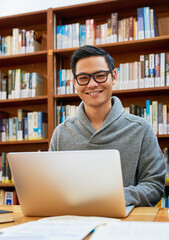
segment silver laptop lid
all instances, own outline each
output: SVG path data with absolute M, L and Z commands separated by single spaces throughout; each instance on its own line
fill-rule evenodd
M 9 153 L 8 158 L 21 207 L 24 215 L 33 216 L 44 216 L 67 215 L 101 216 L 106 217 L 126 217 L 126 211 L 122 178 L 120 158 L 120 153 L 116 150 L 90 150 L 88 151 L 78 151 L 44 152 L 31 152 Z

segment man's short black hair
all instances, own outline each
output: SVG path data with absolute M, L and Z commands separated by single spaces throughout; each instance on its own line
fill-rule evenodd
M 94 56 L 102 56 L 106 59 L 105 60 L 107 63 L 110 70 L 114 70 L 115 68 L 114 64 L 114 60 L 104 49 L 90 45 L 86 45 L 77 49 L 73 54 L 71 58 L 71 62 L 70 64 L 73 74 L 77 73 L 76 72 L 76 63 L 81 59 Z

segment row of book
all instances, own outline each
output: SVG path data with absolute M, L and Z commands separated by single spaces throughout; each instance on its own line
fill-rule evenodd
M 169 196 L 164 195 L 161 200 L 157 203 L 156 207 L 163 208 L 169 208 Z
M 140 61 L 137 61 L 129 63 L 121 63 L 117 69 L 117 79 L 116 83 L 113 88 L 113 90 L 133 89 L 142 88 L 147 88 L 160 87 L 169 86 L 169 52 L 163 52 L 161 53 L 155 53 L 144 55 L 140 55 Z M 71 69 L 63 69 L 58 71 L 59 81 L 57 89 L 57 94 L 70 94 L 77 93 L 73 85 L 73 75 Z
M 66 119 L 71 118 L 76 115 L 77 109 L 78 111 L 78 106 L 74 105 L 59 105 L 57 106 L 56 107 L 56 126 L 65 121 Z
M 43 112 L 39 111 L 36 111 L 32 112 L 25 110 L 21 109 L 17 109 L 17 116 L 15 117 L 10 117 L 9 113 L 5 112 L 0 112 L 0 141 L 16 141 L 42 139 L 46 139 L 47 137 L 47 114 Z
M 58 95 L 63 94 L 72 94 L 76 92 L 75 87 L 74 89 L 73 78 L 73 74 L 71 70 L 72 69 L 63 69 L 58 71 L 59 75 L 58 74 L 59 79 L 59 83 L 57 89 L 57 93 Z
M 19 203 L 15 189 L 14 191 L 9 191 L 2 189 L 0 189 L 0 205 L 19 205 Z
M 15 69 L 11 70 L 12 69 L 8 70 L 8 74 L 5 73 L 0 71 L 0 100 L 8 99 L 25 98 L 38 96 L 42 96 L 44 93 L 44 77 L 38 73 L 36 72 L 29 73 L 21 69 Z
M 10 168 L 8 161 L 6 152 L 2 152 L 0 156 L 0 182 L 3 183 L 9 183 L 13 182 L 13 181 Z
M 108 19 L 106 23 L 100 24 L 96 24 L 95 19 L 89 19 L 85 20 L 85 24 L 76 23 L 65 25 L 56 26 L 56 31 L 57 49 L 62 49 L 66 48 L 79 47 L 85 45 L 93 45 L 110 43 L 142 39 L 147 38 L 154 37 L 159 35 L 158 24 L 157 18 L 154 9 L 150 9 L 150 6 L 145 7 L 137 9 L 137 18 L 132 16 L 127 18 L 120 19 L 117 12 L 111 14 L 110 18 Z
M 146 100 L 146 106 L 144 107 L 142 106 L 138 106 L 134 104 L 131 104 L 130 107 L 125 107 L 126 111 L 130 113 L 138 116 L 143 117 L 150 123 L 156 135 L 157 134 L 169 134 L 169 105 L 161 103 L 162 102 Z
M 123 63 L 119 65 L 119 68 L 117 68 L 117 81 L 114 87 L 115 90 L 127 89 L 146 88 L 169 86 L 169 52 L 161 52 L 163 53 L 159 53 L 153 54 L 155 53 L 144 55 L 140 55 L 140 61 L 137 61 L 129 63 Z
M 35 30 L 31 30 L 29 31 L 24 29 L 14 28 L 12 30 L 12 37 L 11 35 L 5 36 L 0 36 L 0 56 L 12 55 L 19 54 L 30 53 L 41 50 L 41 47 L 40 40 L 36 31 Z
M 164 159 L 166 164 L 166 170 L 167 168 L 166 175 L 166 182 L 169 182 L 169 148 L 167 147 L 166 146 L 163 150 Z

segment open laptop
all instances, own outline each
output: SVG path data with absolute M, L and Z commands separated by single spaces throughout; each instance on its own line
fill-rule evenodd
M 125 202 L 123 185 L 119 150 L 88 150 L 86 151 L 74 151 L 40 152 L 29 152 L 9 153 L 7 155 L 14 181 L 20 204 L 23 214 L 27 216 L 47 216 L 70 215 L 92 216 L 111 217 L 126 217 L 134 206 L 126 207 Z

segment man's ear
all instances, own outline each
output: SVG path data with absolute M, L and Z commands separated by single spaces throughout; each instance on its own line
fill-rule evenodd
M 113 70 L 112 71 L 112 85 L 115 85 L 117 78 L 117 70 L 115 69 Z

